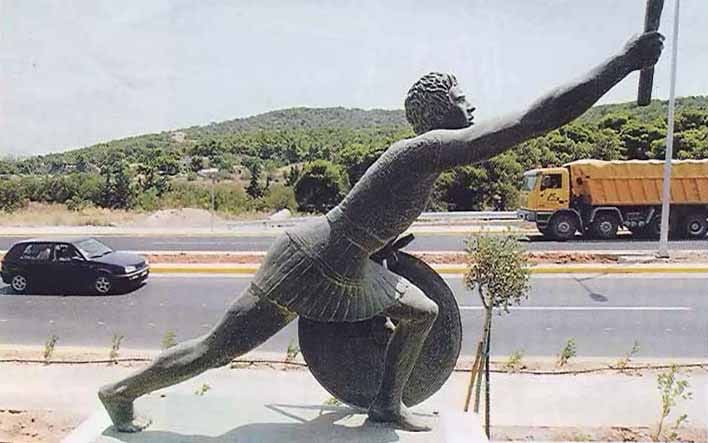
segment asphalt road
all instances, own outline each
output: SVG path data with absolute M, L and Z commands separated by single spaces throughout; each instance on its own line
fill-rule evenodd
M 239 236 L 235 234 L 231 236 L 115 236 L 94 236 L 115 249 L 142 251 L 266 251 L 275 237 L 267 235 L 259 236 Z M 574 241 L 562 242 L 545 240 L 541 235 L 528 236 L 528 249 L 534 251 L 572 251 L 643 250 L 650 251 L 658 249 L 658 241 L 636 240 L 625 234 L 616 240 L 608 241 L 579 239 Z M 416 240 L 405 249 L 413 251 L 464 251 L 465 234 L 444 234 L 416 234 Z M 704 240 L 676 240 L 670 242 L 670 248 L 677 250 L 708 250 L 708 238 Z M 0 250 L 7 250 L 12 244 L 24 238 L 0 236 Z
M 578 356 L 621 356 L 630 350 L 635 340 L 640 344 L 639 357 L 708 358 L 708 276 L 643 275 L 639 276 L 539 276 L 533 278 L 530 298 L 511 313 L 494 319 L 493 353 L 502 356 L 521 349 L 527 355 L 555 356 L 570 337 L 576 340 Z M 0 285 L 0 342 L 41 346 L 52 333 L 59 337 L 58 345 L 95 346 L 109 348 L 113 333 L 125 335 L 123 348 L 159 348 L 161 339 L 168 330 L 174 331 L 179 341 L 206 333 L 220 317 L 230 302 L 250 281 L 246 277 L 152 276 L 147 285 L 131 293 L 104 297 L 92 296 L 13 295 L 7 286 Z M 459 299 L 464 329 L 463 354 L 473 354 L 480 331 L 482 314 L 476 296 L 463 289 L 461 278 L 452 278 L 447 280 Z M 285 354 L 288 344 L 297 337 L 295 321 L 262 346 L 260 350 Z

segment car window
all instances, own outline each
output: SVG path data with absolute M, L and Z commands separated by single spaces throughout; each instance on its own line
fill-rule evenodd
M 23 260 L 34 261 L 49 261 L 52 257 L 53 245 L 48 243 L 34 243 L 26 246 L 20 258 Z
M 99 241 L 95 239 L 87 239 L 75 243 L 75 245 L 83 254 L 87 259 L 96 258 L 107 254 L 113 251 L 109 247 Z
M 55 246 L 54 255 L 54 261 L 64 262 L 71 261 L 75 257 L 80 257 L 80 256 L 74 247 L 70 245 L 66 244 L 59 244 Z
M 8 251 L 8 252 L 5 257 L 8 259 L 12 259 L 13 260 L 19 258 L 23 253 L 27 246 L 26 244 L 18 244 L 14 246 Z

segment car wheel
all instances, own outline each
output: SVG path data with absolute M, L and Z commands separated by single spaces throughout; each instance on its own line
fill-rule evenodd
M 568 240 L 573 239 L 578 228 L 578 223 L 576 217 L 566 213 L 561 213 L 552 218 L 548 228 L 555 239 L 562 240 Z
M 95 291 L 102 295 L 109 294 L 113 286 L 111 279 L 108 275 L 101 274 L 95 279 L 93 287 Z
M 690 239 L 697 239 L 705 237 L 708 232 L 708 222 L 705 214 L 690 214 L 685 218 L 684 223 L 685 235 Z
M 619 226 L 617 218 L 614 214 L 606 213 L 601 213 L 596 216 L 591 226 L 591 233 L 593 238 L 607 240 L 616 238 Z
M 17 293 L 25 293 L 29 286 L 27 278 L 23 275 L 19 274 L 15 274 L 11 279 L 10 285 L 13 291 Z

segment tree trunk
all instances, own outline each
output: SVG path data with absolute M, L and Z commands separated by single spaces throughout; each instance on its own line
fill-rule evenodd
M 486 356 L 485 363 L 485 432 L 488 439 L 491 439 L 490 432 L 490 368 L 489 364 L 490 360 L 491 337 L 492 321 L 491 314 L 488 321 L 489 323 L 487 331 L 485 355 Z
M 479 367 L 475 390 L 475 396 L 474 413 L 479 413 L 479 409 L 481 397 L 482 376 L 484 368 L 486 367 L 486 360 L 488 356 L 487 349 L 488 347 L 487 338 L 489 334 L 489 329 L 491 321 L 491 317 L 492 309 L 488 308 L 485 313 L 485 318 L 482 336 L 482 358 Z

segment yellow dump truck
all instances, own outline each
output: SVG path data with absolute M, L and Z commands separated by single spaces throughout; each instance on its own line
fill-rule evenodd
M 546 236 L 563 240 L 571 239 L 579 232 L 594 238 L 607 239 L 615 237 L 620 227 L 625 227 L 635 235 L 653 237 L 658 236 L 660 227 L 664 161 L 615 161 L 581 160 L 566 164 L 562 167 L 536 169 L 526 172 L 523 178 L 520 207 L 518 217 L 536 223 L 537 228 Z M 676 161 L 672 163 L 670 228 L 671 234 L 694 238 L 704 238 L 708 230 L 708 159 Z

